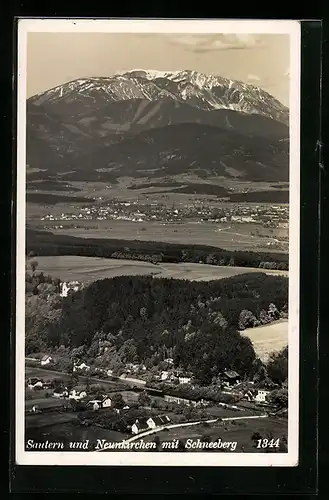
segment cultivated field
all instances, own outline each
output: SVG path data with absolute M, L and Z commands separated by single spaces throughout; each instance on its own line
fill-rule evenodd
M 262 361 L 266 361 L 270 352 L 278 351 L 285 347 L 288 343 L 288 320 L 280 320 L 267 325 L 244 330 L 241 334 L 249 337 L 253 344 L 256 353 Z
M 254 223 L 222 223 L 200 222 L 169 223 L 155 222 L 137 222 L 117 220 L 86 220 L 68 221 L 62 220 L 52 221 L 28 220 L 30 227 L 41 229 L 47 228 L 56 234 L 62 234 L 86 238 L 104 238 L 175 243 L 202 245 L 208 245 L 230 250 L 271 251 L 279 252 L 288 250 L 288 242 L 281 242 L 278 247 L 276 241 L 288 237 L 288 230 L 283 228 L 264 228 Z M 71 227 L 75 224 L 82 227 Z M 59 225 L 64 227 L 56 230 Z
M 141 261 L 117 259 L 107 259 L 95 257 L 67 256 L 41 256 L 37 258 L 39 272 L 59 278 L 64 281 L 76 280 L 87 283 L 101 279 L 125 275 L 147 275 L 151 274 L 156 277 L 182 279 L 187 279 L 193 281 L 206 281 L 224 278 L 240 274 L 251 272 L 260 272 L 265 271 L 260 269 L 255 268 L 220 266 L 214 266 L 205 264 L 185 263 L 164 263 L 157 265 Z M 288 271 L 266 270 L 267 274 L 271 274 L 288 276 Z

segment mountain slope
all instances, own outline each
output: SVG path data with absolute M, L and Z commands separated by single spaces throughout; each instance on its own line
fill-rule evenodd
M 76 123 L 82 131 L 94 131 L 94 135 L 104 137 L 108 134 L 123 132 L 137 133 L 147 129 L 181 123 L 198 123 L 207 124 L 234 131 L 246 135 L 252 135 L 265 137 L 284 138 L 288 136 L 288 127 L 279 121 L 260 115 L 240 112 L 227 109 L 222 109 L 207 111 L 191 106 L 181 101 L 169 100 L 162 100 L 150 101 L 146 99 L 132 99 L 108 104 L 100 109 L 86 114 L 82 118 L 77 116 Z
M 281 140 L 273 141 L 265 138 L 244 136 L 234 132 L 207 125 L 186 123 L 184 124 L 170 125 L 145 131 L 111 146 L 100 148 L 97 153 L 81 156 L 77 162 L 70 165 L 75 170 L 84 170 L 109 169 L 112 175 L 138 177 L 153 177 L 174 176 L 178 174 L 196 174 L 203 178 L 211 176 L 221 176 L 254 180 L 284 181 L 288 179 L 288 155 L 286 142 Z
M 27 129 L 26 144 L 27 164 L 37 168 L 47 168 L 55 171 L 58 170 L 67 169 L 67 165 L 82 154 L 87 154 L 100 147 L 108 146 L 121 140 L 129 135 L 122 132 L 105 133 L 106 137 L 94 131 L 92 127 L 88 127 L 81 125 L 75 120 L 60 120 L 57 115 L 46 109 L 43 105 L 35 106 L 32 101 L 27 103 Z

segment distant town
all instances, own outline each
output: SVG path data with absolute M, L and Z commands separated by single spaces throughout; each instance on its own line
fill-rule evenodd
M 228 205 L 225 209 L 212 207 L 202 202 L 196 202 L 184 205 L 174 205 L 170 208 L 164 204 L 158 203 L 143 204 L 138 201 L 122 201 L 114 200 L 97 206 L 84 206 L 75 213 L 69 212 L 56 215 L 50 213 L 46 214 L 41 217 L 41 221 L 68 221 L 91 220 L 118 220 L 136 222 L 140 223 L 150 221 L 154 221 L 167 223 L 174 222 L 219 222 L 254 223 L 263 225 L 269 227 L 275 227 L 288 228 L 289 210 L 289 206 L 285 205 L 273 205 L 265 204 L 254 205 L 249 203 L 243 204 Z

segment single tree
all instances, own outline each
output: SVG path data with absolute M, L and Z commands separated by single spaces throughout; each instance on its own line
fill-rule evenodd
M 37 269 L 38 265 L 38 261 L 34 260 L 31 260 L 30 262 L 30 266 L 33 274 L 34 274 L 36 269 Z
M 125 402 L 121 393 L 117 393 L 112 396 L 112 407 L 117 409 L 121 409 L 125 406 Z

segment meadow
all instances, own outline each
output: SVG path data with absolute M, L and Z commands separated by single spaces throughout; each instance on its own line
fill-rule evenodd
M 70 256 L 37 256 L 38 267 L 37 270 L 51 276 L 56 277 L 64 281 L 73 281 L 75 280 L 86 283 L 102 279 L 125 275 L 147 275 L 151 274 L 156 277 L 180 279 L 187 279 L 193 281 L 207 281 L 225 278 L 240 274 L 252 272 L 265 272 L 269 274 L 288 276 L 288 271 L 270 270 L 263 270 L 255 268 L 223 266 L 217 266 L 204 264 L 184 263 L 161 263 L 157 265 L 148 262 L 119 259 L 109 259 L 94 257 Z
M 288 344 L 288 320 L 280 320 L 270 324 L 244 330 L 241 334 L 250 338 L 253 344 L 253 346 L 257 355 L 262 361 L 266 362 L 268 358 L 269 353 L 276 351 L 279 351 Z

